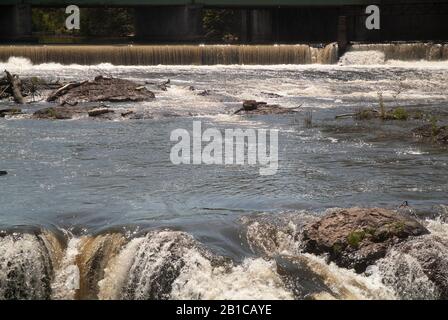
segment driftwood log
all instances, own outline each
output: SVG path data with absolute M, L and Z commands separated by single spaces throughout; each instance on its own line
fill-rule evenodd
M 25 100 L 22 94 L 21 89 L 21 82 L 19 78 L 15 75 L 14 76 L 6 70 L 5 69 L 6 77 L 7 81 L 8 79 L 9 85 L 12 89 L 12 93 L 14 98 L 15 103 L 24 104 Z
M 55 91 L 51 94 L 49 96 L 47 99 L 47 102 L 51 102 L 55 101 L 59 98 L 64 95 L 70 90 L 72 89 L 80 86 L 87 82 L 88 81 L 84 81 L 82 82 L 72 82 L 65 85 Z

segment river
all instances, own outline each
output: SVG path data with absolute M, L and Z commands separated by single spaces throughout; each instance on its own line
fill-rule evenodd
M 103 299 L 192 298 L 251 298 L 260 299 L 347 298 L 374 299 L 420 298 L 418 289 L 405 296 L 385 284 L 379 271 L 360 275 L 326 263 L 321 257 L 300 254 L 307 268 L 290 269 L 282 259 L 263 254 L 253 248 L 253 241 L 266 242 L 270 234 L 262 227 L 266 221 L 273 221 L 275 234 L 284 236 L 281 253 L 287 256 L 297 254 L 292 222 L 307 216 L 319 215 L 334 207 L 375 207 L 396 208 L 405 200 L 418 212 L 431 213 L 446 210 L 448 186 L 448 153 L 444 147 L 417 141 L 409 132 L 423 123 L 419 118 L 406 121 L 358 121 L 350 118 L 336 120 L 334 116 L 378 105 L 380 91 L 388 108 L 401 106 L 436 115 L 442 122 L 447 115 L 448 79 L 448 61 L 427 62 L 382 61 L 377 52 L 352 52 L 339 64 L 328 65 L 200 66 L 117 66 L 106 64 L 89 66 L 48 63 L 35 65 L 25 58 L 12 58 L 0 64 L 0 70 L 6 69 L 23 77 L 37 76 L 52 80 L 83 80 L 102 74 L 143 82 L 160 83 L 170 79 L 167 91 L 155 89 L 155 101 L 130 104 L 113 104 L 112 108 L 131 107 L 145 115 L 141 119 L 105 121 L 82 118 L 65 121 L 33 120 L 26 116 L 0 119 L 0 169 L 8 172 L 0 181 L 0 298 L 99 298 Z M 261 176 L 257 166 L 217 165 L 173 165 L 170 160 L 170 133 L 176 129 L 192 130 L 193 121 L 201 121 L 203 128 L 277 129 L 279 133 L 279 166 L 276 175 Z M 243 99 L 253 99 L 292 108 L 300 106 L 297 113 L 285 115 L 246 116 L 232 115 Z M 437 220 L 427 220 L 429 225 L 448 237 L 445 224 Z M 24 111 L 28 114 L 47 105 L 46 101 L 26 105 Z M 429 287 L 425 297 L 438 298 Z M 69 284 L 80 278 L 81 289 Z M 312 125 L 304 125 L 304 119 L 311 117 Z M 13 105 L 3 100 L 0 108 Z M 300 281 L 313 278 L 309 274 L 317 275 L 315 281 Z

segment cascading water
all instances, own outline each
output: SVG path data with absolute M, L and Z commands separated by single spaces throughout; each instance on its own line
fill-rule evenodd
M 291 64 L 307 64 L 314 63 L 331 64 L 337 62 L 337 44 L 330 44 L 321 48 L 314 48 L 307 45 L 243 45 L 239 46 L 227 45 L 187 45 L 141 46 L 136 45 L 120 46 L 0 46 L 0 61 L 5 61 L 12 57 L 24 57 L 36 64 L 51 62 L 66 64 L 96 65 L 102 63 L 110 63 L 116 65 L 214 65 L 222 64 L 227 65 L 237 64 L 258 65 Z
M 152 45 L 98 46 L 0 46 L 0 61 L 6 61 L 12 57 L 25 57 L 35 64 L 51 62 L 65 64 L 94 65 L 104 63 L 110 63 L 116 65 L 244 65 L 308 64 L 336 64 L 339 59 L 337 44 L 333 43 L 322 47 L 315 47 L 306 45 L 174 45 L 156 46 Z M 346 54 L 347 58 L 342 60 L 343 64 L 348 64 L 355 57 L 357 63 L 351 64 L 378 64 L 388 60 L 419 61 L 417 60 L 438 61 L 448 60 L 448 44 L 416 43 L 391 43 L 389 44 L 355 44 L 351 46 Z M 366 52 L 364 56 L 355 55 L 361 52 Z
M 410 136 L 410 126 L 419 126 L 427 120 L 364 122 L 346 119 L 335 120 L 335 116 L 378 105 L 378 92 L 382 92 L 387 107 L 408 106 L 411 114 L 432 112 L 443 120 L 447 88 L 447 63 L 395 62 L 379 46 L 347 52 L 340 65 L 284 66 L 115 66 L 103 62 L 118 64 L 216 64 L 321 63 L 336 62 L 336 45 L 320 48 L 301 46 L 268 46 L 246 47 L 221 46 L 145 47 L 103 47 L 97 52 L 87 46 L 70 51 L 68 47 L 0 47 L 2 67 L 21 77 L 38 77 L 66 82 L 91 79 L 99 73 L 137 81 L 155 91 L 156 100 L 146 103 L 118 104 L 116 111 L 130 107 L 144 118 L 113 121 L 87 118 L 61 122 L 30 119 L 35 110 L 53 105 L 43 100 L 23 107 L 24 114 L 0 119 L 1 143 L 0 162 L 9 175 L 1 177 L 0 244 L 0 299 L 387 299 L 446 298 L 447 210 L 441 205 L 440 220 L 428 220 L 425 225 L 433 233 L 419 241 L 409 240 L 413 247 L 399 246 L 361 275 L 328 263 L 324 257 L 301 252 L 301 228 L 330 206 L 350 207 L 355 205 L 396 207 L 405 198 L 416 209 L 426 211 L 446 200 L 446 153 L 437 146 L 423 145 Z M 280 171 L 275 177 L 259 177 L 250 167 L 218 166 L 173 166 L 169 160 L 170 131 L 180 128 L 191 128 L 191 122 L 199 118 L 208 126 L 227 128 L 278 128 L 280 135 Z M 302 127 L 303 113 L 299 112 L 283 117 L 248 117 L 232 115 L 243 99 L 251 99 L 288 107 L 312 110 L 312 128 Z M 74 232 L 28 232 L 30 226 L 67 228 Z M 413 59 L 428 58 L 426 47 L 418 45 Z M 2 106 L 9 108 L 14 102 L 2 100 Z M 26 56 L 38 64 L 13 56 Z M 164 90 L 159 84 L 171 80 Z M 435 278 L 427 270 L 437 270 Z M 435 262 L 429 268 L 425 261 Z
M 258 257 L 247 257 L 238 262 L 213 252 L 185 232 L 166 230 L 152 231 L 142 236 L 128 238 L 118 233 L 108 233 L 95 236 L 75 237 L 67 233 L 66 244 L 62 244 L 60 237 L 46 231 L 39 234 L 9 234 L 0 237 L 0 299 L 211 299 L 418 299 L 435 299 L 446 298 L 448 284 L 446 280 L 448 245 L 446 233 L 438 234 L 440 228 L 446 229 L 446 224 L 431 219 L 426 223 L 432 234 L 397 247 L 362 275 L 327 262 L 324 258 L 301 252 L 300 231 L 304 223 L 314 220 L 315 216 L 302 213 L 295 214 L 244 216 L 241 221 L 243 227 L 241 237 Z M 428 272 L 428 264 L 437 269 L 439 278 Z
M 349 50 L 355 52 L 366 51 L 383 52 L 385 60 L 419 61 L 417 60 L 438 61 L 448 60 L 448 44 L 420 43 L 391 43 L 387 44 L 355 44 L 351 46 Z

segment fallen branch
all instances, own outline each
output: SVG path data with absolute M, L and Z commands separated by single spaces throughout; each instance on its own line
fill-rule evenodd
M 7 70 L 5 70 L 6 76 L 10 86 L 11 86 L 14 99 L 15 102 L 20 104 L 24 104 L 25 102 L 23 95 L 22 97 L 21 88 L 21 84 L 20 79 L 16 76 L 11 75 Z
M 47 99 L 47 102 L 51 102 L 55 101 L 60 97 L 67 93 L 68 91 L 72 89 L 80 86 L 86 83 L 88 81 L 84 81 L 82 82 L 72 82 L 65 85 L 60 88 L 51 94 L 50 95 Z
M 341 114 L 336 116 L 335 119 L 340 119 L 354 117 L 358 116 L 358 113 L 349 113 L 345 114 Z

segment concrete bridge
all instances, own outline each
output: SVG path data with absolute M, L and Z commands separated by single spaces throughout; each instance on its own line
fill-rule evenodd
M 36 7 L 63 7 L 73 4 L 83 7 L 135 7 L 135 22 L 137 37 L 146 42 L 203 42 L 202 21 L 202 11 L 208 8 L 234 8 L 240 22 L 241 41 L 247 43 L 333 42 L 338 41 L 342 46 L 349 41 L 374 42 L 391 41 L 414 41 L 425 40 L 444 41 L 448 40 L 448 0 L 0 0 L 0 41 L 14 41 L 30 37 L 32 32 L 31 19 L 31 8 Z M 366 16 L 365 11 L 366 5 L 377 4 L 381 10 L 381 30 L 367 30 L 365 23 Z

